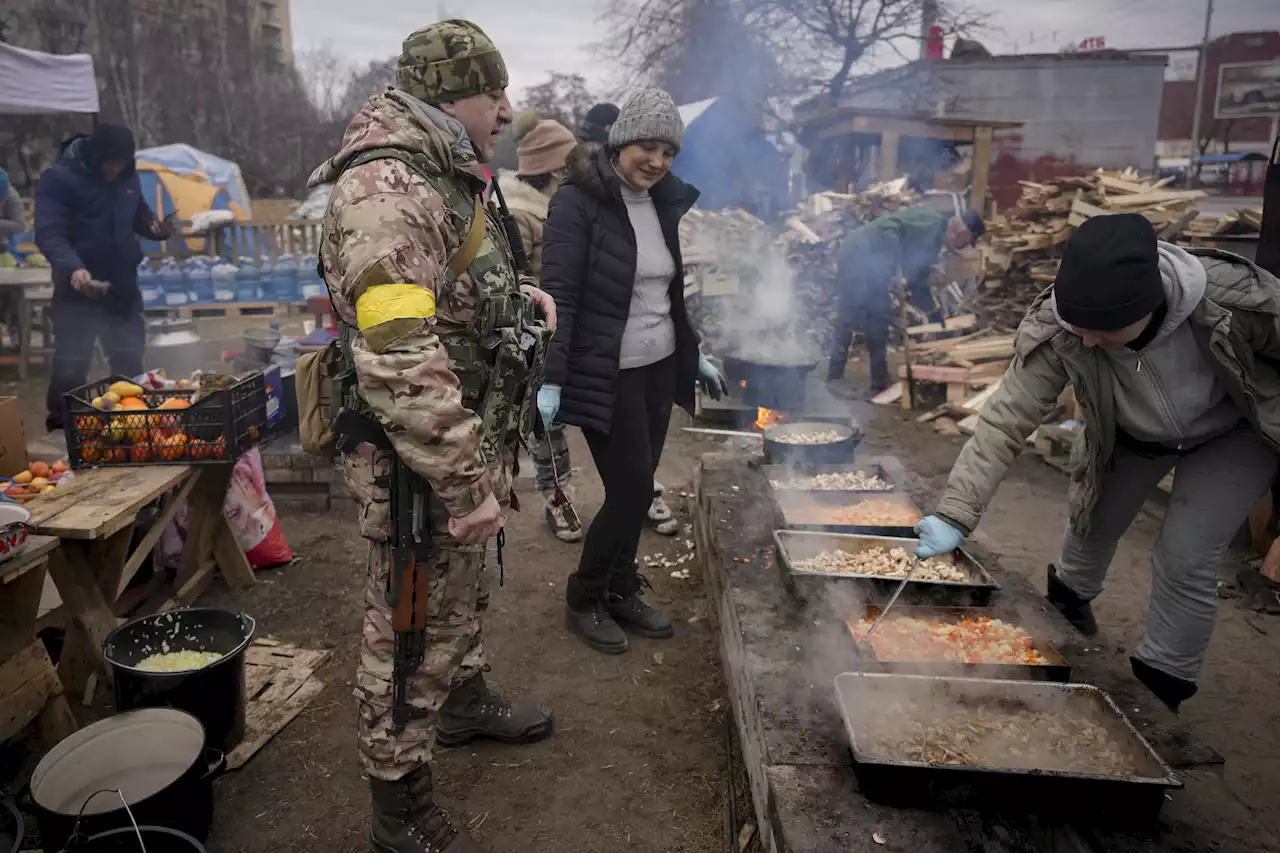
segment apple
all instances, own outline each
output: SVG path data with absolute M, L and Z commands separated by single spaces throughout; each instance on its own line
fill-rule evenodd
M 41 487 L 40 492 L 42 493 L 46 493 L 54 490 L 57 487 L 53 484 L 49 484 Z
M 59 460 L 53 464 L 51 469 L 54 474 L 59 474 L 64 473 L 70 470 L 70 466 L 63 460 Z
M 34 478 L 47 478 L 47 477 L 51 470 L 49 464 L 38 461 L 31 463 L 29 470 Z
M 49 484 L 49 481 L 46 477 L 40 476 L 32 479 L 29 485 L 33 487 L 39 487 L 44 486 Z
M 25 470 L 12 477 L 15 484 L 29 484 L 32 480 L 34 476 L 30 470 Z
M 50 483 L 58 483 L 62 477 L 65 471 L 59 471 L 55 470 L 48 479 Z
M 21 485 L 14 484 L 5 489 L 4 494 L 10 496 L 20 496 L 26 494 L 26 489 Z

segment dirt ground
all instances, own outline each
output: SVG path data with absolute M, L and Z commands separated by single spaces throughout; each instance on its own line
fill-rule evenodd
M 555 541 L 542 525 L 541 515 L 528 510 L 514 515 L 508 527 L 504 587 L 495 591 L 485 628 L 494 684 L 512 695 L 533 697 L 554 707 L 558 730 L 548 743 L 517 747 L 489 745 L 439 753 L 444 799 L 495 853 L 522 851 L 601 853 L 639 846 L 666 853 L 707 853 L 720 849 L 724 783 L 722 755 L 724 692 L 699 580 L 674 580 L 666 568 L 651 572 L 653 602 L 668 609 L 677 622 L 677 636 L 670 641 L 634 640 L 629 654 L 612 658 L 590 651 L 564 630 L 563 581 L 576 561 L 577 547 Z M 261 572 L 262 583 L 237 599 L 219 588 L 207 598 L 235 603 L 257 618 L 260 632 L 286 641 L 334 650 L 322 674 L 328 686 L 315 702 L 243 768 L 217 782 L 217 815 L 209 848 L 218 853 L 362 849 L 368 821 L 368 790 L 355 757 L 355 703 L 351 695 L 362 606 L 363 547 L 352 518 L 285 514 L 282 524 L 299 561 L 281 572 Z M 658 478 L 673 492 L 673 508 L 682 508 L 692 471 L 688 441 L 674 434 Z M 572 445 L 579 509 L 589 515 L 603 497 L 585 446 L 575 430 Z M 691 533 L 672 540 L 647 532 L 641 553 L 685 554 Z M 523 477 L 521 499 L 534 507 L 531 481 Z

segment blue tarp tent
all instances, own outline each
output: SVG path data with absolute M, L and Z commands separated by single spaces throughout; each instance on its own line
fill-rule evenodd
M 160 218 L 174 214 L 180 219 L 189 221 L 195 213 L 217 210 L 231 211 L 239 220 L 248 220 L 253 212 L 249 196 L 237 164 L 184 144 L 173 144 L 139 150 L 136 155 L 137 169 L 144 197 Z M 148 252 L 160 251 L 160 243 L 144 240 L 144 250 Z M 188 241 L 191 250 L 199 250 L 202 239 L 194 238 Z
M 767 218 L 788 205 L 788 161 L 769 140 L 761 126 L 725 99 L 709 99 L 680 107 L 686 128 L 683 146 L 673 165 L 673 171 L 683 179 L 695 185 L 702 193 L 698 203 L 704 209 L 742 208 Z

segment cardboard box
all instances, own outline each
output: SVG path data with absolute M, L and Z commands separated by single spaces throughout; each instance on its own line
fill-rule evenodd
M 28 457 L 20 403 L 19 398 L 12 396 L 2 396 L 0 400 L 0 477 L 11 477 L 28 468 Z
M 261 369 L 265 381 L 266 399 L 266 427 L 271 428 L 280 422 L 285 415 L 286 405 L 281 369 L 277 364 Z

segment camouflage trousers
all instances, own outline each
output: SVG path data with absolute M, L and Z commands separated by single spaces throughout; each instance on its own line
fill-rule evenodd
M 566 430 L 564 424 L 554 423 L 549 433 L 550 440 L 530 435 L 527 442 L 535 467 L 535 486 L 541 492 L 550 491 L 555 485 L 555 473 L 558 472 L 560 484 L 565 487 L 570 482 L 572 469 Z M 553 473 L 552 462 L 554 457 L 555 470 Z
M 481 633 L 481 617 L 488 607 L 489 585 L 485 546 L 460 544 L 447 534 L 447 512 L 437 499 L 430 499 L 433 548 L 418 559 L 419 570 L 429 572 L 429 615 L 424 662 L 409 678 L 407 694 L 413 716 L 399 735 L 392 732 L 392 718 L 394 633 L 391 626 L 391 612 L 385 597 L 391 562 L 389 543 L 372 542 L 368 559 L 365 599 L 366 607 L 355 692 L 359 706 L 359 749 L 362 766 L 369 777 L 391 782 L 426 764 L 432 756 L 439 720 L 439 710 L 453 688 L 483 671 L 486 662 Z

